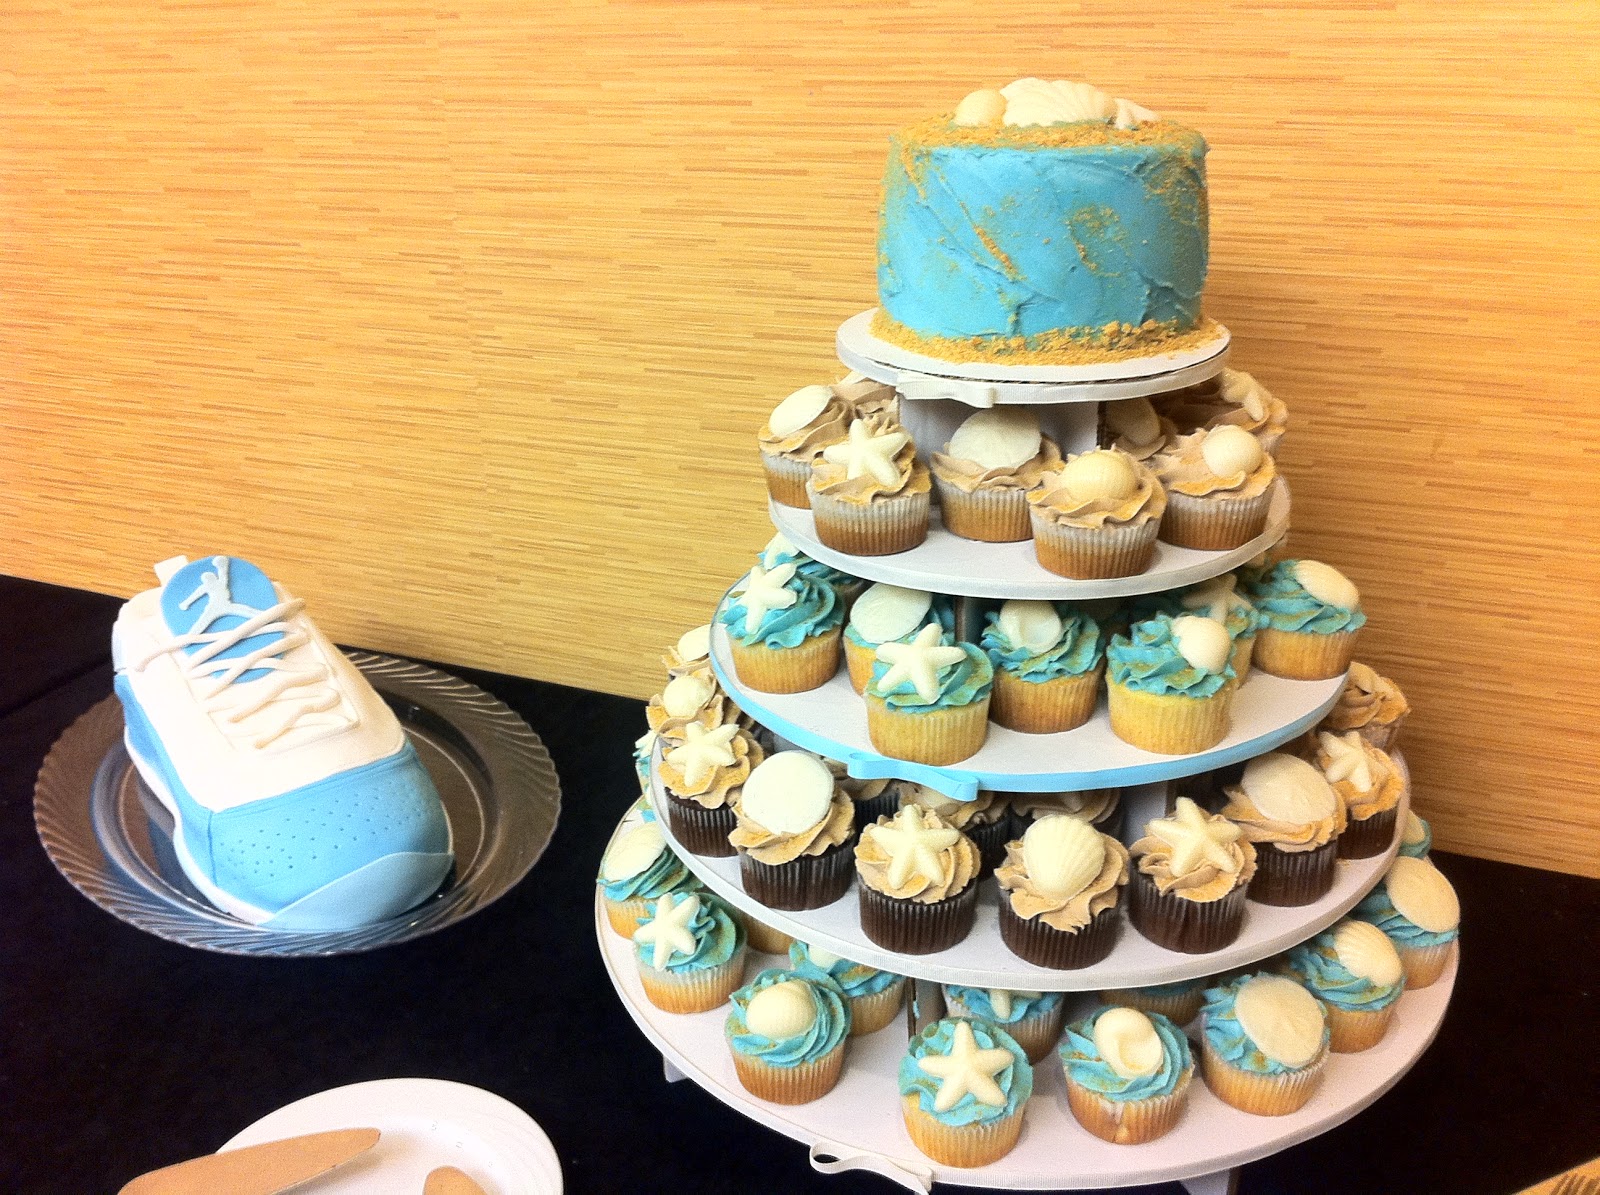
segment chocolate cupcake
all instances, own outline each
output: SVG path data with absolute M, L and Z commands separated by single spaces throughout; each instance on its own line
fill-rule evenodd
M 1333 789 L 1346 813 L 1347 826 L 1338 839 L 1338 858 L 1363 859 L 1383 854 L 1394 841 L 1399 808 L 1408 788 L 1405 776 L 1396 768 L 1388 755 L 1354 730 L 1337 735 L 1322 730 L 1317 736 L 1317 749 L 1313 761 Z
M 709 731 L 693 723 L 685 727 L 686 737 L 680 744 L 663 749 L 658 774 L 667 797 L 668 822 L 676 839 L 691 853 L 713 857 L 728 857 L 735 853 L 727 837 L 736 824 L 731 800 L 764 758 L 764 752 L 751 736 L 732 723 Z
M 942 951 L 962 940 L 971 929 L 975 916 L 980 853 L 974 842 L 930 810 L 914 805 L 901 809 L 892 820 L 885 818 L 863 828 L 855 850 L 856 868 L 861 880 L 859 888 L 861 927 L 870 940 L 890 951 L 918 955 Z
M 1006 806 L 994 793 L 980 790 L 971 801 L 956 800 L 925 786 L 909 782 L 901 782 L 897 809 L 912 803 L 934 811 L 950 825 L 966 834 L 979 849 L 981 858 L 979 880 L 988 877 L 1005 857 L 1006 844 L 1011 836 L 1011 826 Z
M 1126 818 L 1120 789 L 1090 789 L 1079 791 L 1043 793 L 1003 793 L 1012 816 L 1012 837 L 1020 837 L 1034 821 L 1051 814 L 1064 814 L 1085 822 L 1101 833 L 1120 839 Z
M 1319 729 L 1339 733 L 1354 730 L 1379 750 L 1391 751 L 1402 724 L 1410 711 L 1409 703 L 1397 685 L 1366 664 L 1358 661 L 1351 663 L 1342 692 L 1336 704 L 1324 718 Z
M 1147 938 L 1166 948 L 1186 953 L 1208 953 L 1234 942 L 1242 927 L 1247 889 L 1256 871 L 1256 851 L 1237 826 L 1219 815 L 1208 815 L 1188 797 L 1178 797 L 1172 817 L 1148 822 L 1145 836 L 1131 845 L 1130 854 L 1138 861 L 1130 887 L 1129 916 L 1135 928 Z
M 1336 876 L 1339 836 L 1346 826 L 1345 809 L 1320 771 L 1302 759 L 1276 751 L 1249 761 L 1238 785 L 1227 788 L 1228 802 L 1221 814 L 1238 825 L 1257 851 L 1257 872 L 1248 893 L 1253 901 L 1279 906 L 1302 906 L 1318 900 L 1330 890 Z
M 1128 852 L 1119 841 L 1097 832 L 1081 821 L 1058 813 L 1033 822 L 1021 839 L 1008 844 L 1005 861 L 995 875 L 1002 894 L 999 909 L 1001 939 L 1014 954 L 1039 966 L 1063 970 L 1083 968 L 1105 959 L 1115 945 L 1118 923 L 1116 908 L 1120 887 L 1128 882 Z
M 767 907 L 782 910 L 804 910 L 823 907 L 842 897 L 850 885 L 850 856 L 848 848 L 854 832 L 854 802 L 835 784 L 827 766 L 817 757 L 797 750 L 776 753 L 754 769 L 733 803 L 736 824 L 729 841 L 739 850 L 741 879 L 746 892 Z

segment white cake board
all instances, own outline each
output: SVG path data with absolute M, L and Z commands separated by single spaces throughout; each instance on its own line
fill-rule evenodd
M 1385 1040 L 1363 1054 L 1331 1056 L 1323 1085 L 1303 1110 L 1284 1117 L 1251 1116 L 1215 1099 L 1196 1075 L 1185 1115 L 1173 1131 L 1153 1143 L 1121 1147 L 1094 1137 L 1077 1124 L 1067 1107 L 1060 1068 L 1048 1059 L 1035 1068 L 1035 1085 L 1019 1145 L 1003 1159 L 975 1170 L 945 1167 L 921 1155 L 903 1129 L 895 1076 L 909 1036 L 902 1018 L 871 1036 L 848 1039 L 845 1071 L 833 1092 L 809 1104 L 786 1108 L 755 1098 L 739 1084 L 723 1034 L 725 1010 L 679 1016 L 656 1009 L 642 992 L 631 943 L 610 929 L 597 893 L 595 930 L 608 974 L 630 1016 L 671 1065 L 734 1110 L 810 1147 L 811 1165 L 823 1173 L 862 1168 L 882 1174 L 909 1190 L 927 1192 L 935 1181 L 1014 1190 L 1111 1188 L 1173 1181 L 1185 1182 L 1196 1195 L 1226 1191 L 1230 1169 L 1288 1148 L 1349 1120 L 1394 1085 L 1426 1050 L 1442 1023 L 1457 972 L 1455 959 L 1438 982 L 1424 990 L 1404 994 Z M 766 966 L 787 966 L 786 958 L 753 954 L 747 977 Z
M 870 327 L 876 308 L 846 319 L 836 333 L 836 352 L 841 362 L 868 377 L 897 387 L 907 399 L 948 398 L 979 408 L 1002 404 L 1031 404 L 1106 401 L 1164 393 L 1207 380 L 1223 370 L 1231 338 L 1227 329 L 1217 324 L 1215 337 L 1196 348 L 1082 365 L 1005 365 L 988 362 L 952 362 L 903 348 L 873 335 Z
M 806 554 L 834 568 L 868 580 L 939 593 L 990 598 L 1084 601 L 1165 591 L 1205 581 L 1240 566 L 1280 541 L 1290 528 L 1290 494 L 1282 477 L 1275 484 L 1265 530 L 1235 550 L 1213 551 L 1183 548 L 1158 540 L 1151 564 L 1139 575 L 1099 580 L 1074 580 L 1051 572 L 1040 566 L 1032 539 L 1009 543 L 988 543 L 963 538 L 944 529 L 937 505 L 932 510 L 927 538 L 919 546 L 889 556 L 855 556 L 828 547 L 818 537 L 812 510 L 787 506 L 769 499 L 769 515 L 775 528 Z

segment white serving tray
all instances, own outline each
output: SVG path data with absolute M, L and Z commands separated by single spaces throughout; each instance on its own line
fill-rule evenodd
M 828 565 L 860 578 L 939 593 L 1001 599 L 1016 598 L 1083 601 L 1166 591 L 1210 579 L 1242 565 L 1280 541 L 1290 528 L 1290 494 L 1281 475 L 1275 484 L 1265 531 L 1238 548 L 1226 551 L 1206 551 L 1178 547 L 1159 540 L 1151 564 L 1144 572 L 1132 576 L 1098 580 L 1075 580 L 1052 573 L 1039 564 L 1032 539 L 1008 543 L 988 543 L 963 538 L 945 530 L 938 506 L 932 508 L 927 538 L 917 547 L 888 556 L 855 556 L 827 547 L 817 536 L 813 512 L 768 500 L 769 516 L 775 528 L 803 552 Z
M 941 768 L 877 754 L 868 737 L 865 700 L 853 690 L 844 666 L 825 686 L 799 694 L 767 694 L 742 686 L 735 671 L 719 603 L 711 635 L 713 669 L 725 691 L 745 713 L 797 746 L 845 763 L 851 776 L 866 779 L 896 777 L 921 783 L 958 799 L 969 800 L 981 789 L 1012 792 L 1069 791 L 1109 787 L 1126 788 L 1209 771 L 1265 753 L 1315 725 L 1339 697 L 1344 677 L 1323 681 L 1292 681 L 1253 670 L 1235 693 L 1231 733 L 1216 747 L 1195 755 L 1163 756 L 1129 745 L 1112 732 L 1104 700 L 1088 723 L 1071 731 L 1044 735 L 1026 734 L 990 724 L 985 744 L 976 754 L 956 765 Z
M 975 923 L 969 935 L 950 949 L 927 955 L 903 955 L 880 947 L 868 938 L 860 926 L 857 880 L 843 897 L 824 908 L 795 912 L 770 909 L 744 891 L 737 857 L 715 858 L 690 853 L 673 835 L 656 762 L 652 760 L 650 798 L 666 837 L 678 855 L 707 888 L 739 910 L 780 931 L 851 960 L 883 970 L 944 983 L 1015 990 L 1088 991 L 1173 983 L 1244 967 L 1305 941 L 1346 914 L 1382 879 L 1396 853 L 1410 798 L 1400 803 L 1395 840 L 1384 854 L 1363 860 L 1340 861 L 1333 889 L 1320 900 L 1301 907 L 1278 907 L 1247 900 L 1243 926 L 1237 940 L 1221 950 L 1197 955 L 1171 951 L 1141 936 L 1122 910 L 1118 941 L 1109 957 L 1090 967 L 1068 971 L 1043 968 L 1014 955 L 1001 939 L 999 928 L 999 888 L 991 877 L 980 882 Z M 1126 807 L 1123 839 L 1135 841 L 1148 821 L 1166 814 L 1164 786 L 1151 786 L 1122 794 Z
M 1085 365 L 1002 365 L 989 362 L 953 362 L 908 350 L 876 337 L 869 328 L 876 308 L 846 319 L 836 333 L 836 353 L 844 365 L 878 381 L 895 385 L 908 399 L 949 398 L 977 408 L 996 405 L 1105 401 L 1163 393 L 1201 382 L 1219 373 L 1225 364 L 1231 338 L 1227 329 L 1218 324 L 1216 337 L 1197 348 Z
M 1084 1131 L 1068 1111 L 1060 1067 L 1048 1057 L 1035 1068 L 1035 1084 L 1019 1145 L 1001 1160 L 977 1169 L 949 1168 L 924 1157 L 912 1144 L 901 1119 L 896 1074 L 908 1037 L 903 1017 L 870 1036 L 848 1039 L 845 1071 L 833 1092 L 809 1104 L 786 1108 L 755 1098 L 739 1084 L 723 1034 L 725 1010 L 679 1016 L 654 1008 L 642 992 L 630 943 L 609 928 L 597 893 L 595 929 L 606 968 L 625 1008 L 667 1062 L 669 1077 L 679 1072 L 743 1115 L 809 1146 L 812 1167 L 826 1173 L 847 1169 L 872 1169 L 912 1191 L 928 1191 L 934 1181 L 1017 1190 L 1108 1188 L 1188 1180 L 1191 1191 L 1224 1189 L 1228 1169 L 1281 1151 L 1348 1121 L 1393 1086 L 1431 1044 L 1447 1009 L 1456 974 L 1455 960 L 1434 986 L 1403 995 L 1387 1036 L 1375 1047 L 1361 1054 L 1331 1056 L 1322 1087 L 1304 1109 L 1284 1117 L 1252 1116 L 1220 1102 L 1196 1075 L 1184 1116 L 1172 1133 L 1140 1146 L 1117 1146 Z M 787 958 L 753 954 L 747 977 L 766 966 L 787 966 Z

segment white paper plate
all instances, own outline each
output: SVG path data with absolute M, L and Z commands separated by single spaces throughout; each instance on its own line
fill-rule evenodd
M 303 1098 L 263 1117 L 227 1142 L 223 1151 L 309 1133 L 357 1127 L 377 1127 L 383 1135 L 373 1150 L 317 1182 L 317 1195 L 393 1195 L 397 1192 L 421 1191 L 428 1173 L 445 1164 L 459 1168 L 492 1195 L 559 1195 L 563 1186 L 559 1160 L 547 1135 L 524 1111 L 498 1096 L 473 1086 L 433 1079 L 386 1079 L 339 1087 Z

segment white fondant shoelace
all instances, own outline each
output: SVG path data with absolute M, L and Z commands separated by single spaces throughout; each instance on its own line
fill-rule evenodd
M 256 750 L 268 746 L 297 725 L 305 716 L 334 709 L 341 702 L 328 667 L 295 668 L 280 657 L 310 641 L 305 634 L 287 623 L 305 607 L 302 599 L 293 599 L 263 610 L 237 627 L 221 632 L 192 632 L 178 636 L 132 666 L 140 672 L 157 658 L 200 644 L 200 649 L 181 661 L 187 678 L 194 683 L 206 713 L 231 737 L 245 737 Z M 283 637 L 222 663 L 224 668 L 208 667 L 218 655 L 254 635 L 280 633 Z M 308 692 L 293 694 L 279 718 L 265 727 L 242 730 L 240 723 L 303 688 Z M 234 689 L 238 678 L 253 669 L 274 673 Z

